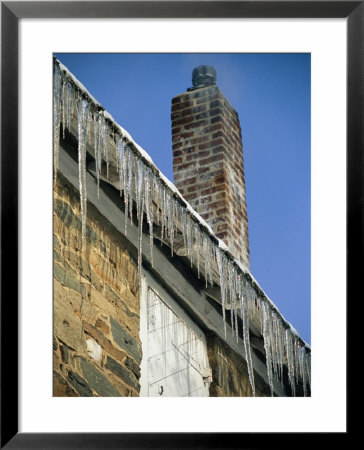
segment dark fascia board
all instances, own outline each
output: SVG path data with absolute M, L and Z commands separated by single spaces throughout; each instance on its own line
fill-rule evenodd
M 140 433 L 132 434 L 118 433 L 54 434 L 44 433 L 38 434 L 18 433 L 18 324 L 8 319 L 18 317 L 17 289 L 18 280 L 18 167 L 18 20 L 24 18 L 104 18 L 108 17 L 143 18 L 347 18 L 347 24 L 347 175 L 347 303 L 359 293 L 361 288 L 359 284 L 364 269 L 363 260 L 364 163 L 363 159 L 364 133 L 364 1 L 327 1 L 231 1 L 141 2 L 1 2 L 1 301 L 1 448 L 17 449 L 26 448 L 32 449 L 127 448 L 157 448 L 168 447 L 188 448 L 192 445 L 201 448 L 242 448 L 241 433 L 218 434 L 190 433 Z M 272 440 L 283 439 L 293 444 L 308 442 L 309 434 L 302 434 L 299 441 L 297 435 L 266 434 L 244 434 L 244 445 L 256 448 L 264 442 L 271 444 Z M 335 434 L 336 444 L 343 436 L 347 438 L 349 434 Z M 12 338 L 11 345 L 5 345 L 10 334 Z M 322 435 L 327 446 L 327 434 Z M 320 438 L 316 432 L 315 441 Z

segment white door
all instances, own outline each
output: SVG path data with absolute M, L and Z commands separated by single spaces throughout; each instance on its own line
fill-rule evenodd
M 206 342 L 203 334 L 196 325 L 177 304 L 172 305 L 174 310 L 170 308 L 171 299 L 169 298 L 169 305 L 166 304 L 155 290 L 148 286 L 147 295 L 147 373 L 148 395 L 157 397 L 176 396 L 209 396 L 208 388 L 211 374 L 207 356 Z

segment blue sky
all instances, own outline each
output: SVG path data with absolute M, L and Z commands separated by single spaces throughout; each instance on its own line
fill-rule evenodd
M 242 132 L 250 245 L 251 271 L 263 289 L 305 341 L 310 343 L 311 325 L 310 229 L 311 217 L 310 207 L 311 185 L 310 167 L 311 161 L 311 68 L 310 54 L 122 54 L 59 54 L 54 55 L 75 75 L 114 118 L 151 156 L 156 165 L 173 182 L 171 128 L 171 99 L 176 95 L 186 91 L 192 84 L 192 69 L 199 65 L 211 65 L 217 70 L 217 85 L 239 114 Z

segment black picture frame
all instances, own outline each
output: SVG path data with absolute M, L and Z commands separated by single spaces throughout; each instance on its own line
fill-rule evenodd
M 347 306 L 359 291 L 359 284 L 363 271 L 362 255 L 363 247 L 363 211 L 364 188 L 363 183 L 364 125 L 364 1 L 237 1 L 103 1 L 84 2 L 17 1 L 1 2 L 1 448 L 18 449 L 42 449 L 125 448 L 130 449 L 143 448 L 258 448 L 265 447 L 268 443 L 282 438 L 279 434 L 229 433 L 56 433 L 18 433 L 18 322 L 18 264 L 19 260 L 18 227 L 18 125 L 18 23 L 21 18 L 215 18 L 346 18 L 347 22 L 347 274 Z M 348 407 L 347 433 L 337 433 L 336 443 L 348 438 L 350 427 L 350 411 Z M 297 445 L 297 434 L 284 434 L 285 445 Z M 300 445 L 309 441 L 310 437 L 308 432 L 299 438 Z M 315 442 L 319 438 L 316 433 Z

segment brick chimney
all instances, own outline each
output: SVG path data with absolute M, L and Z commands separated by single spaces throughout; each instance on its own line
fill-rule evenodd
M 185 198 L 213 229 L 216 235 L 226 243 L 234 256 L 249 268 L 250 264 L 248 228 L 245 189 L 244 169 L 240 123 L 237 113 L 216 85 L 216 70 L 209 66 L 199 66 L 193 70 L 192 80 L 193 86 L 172 99 L 172 110 L 171 114 L 172 124 L 173 158 L 174 180 L 175 184 Z

